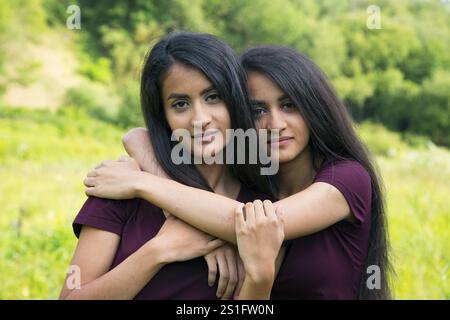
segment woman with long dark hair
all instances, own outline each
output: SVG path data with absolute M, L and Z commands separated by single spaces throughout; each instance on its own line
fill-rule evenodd
M 284 266 L 296 265 L 296 270 L 290 270 L 292 277 L 285 276 L 282 269 L 276 288 L 284 288 L 281 282 L 292 281 L 293 273 L 303 273 L 297 285 L 306 287 L 302 293 L 306 297 L 378 299 L 386 299 L 390 297 L 388 278 L 390 270 L 385 212 L 380 180 L 370 158 L 366 148 L 356 135 L 350 117 L 325 76 L 315 64 L 305 56 L 289 48 L 277 46 L 264 46 L 248 50 L 240 58 L 248 74 L 250 92 L 258 127 L 280 129 L 280 136 L 289 136 L 282 147 L 283 137 L 280 138 L 280 170 L 277 180 L 279 198 L 284 199 L 299 190 L 311 193 L 311 204 L 325 196 L 327 186 L 319 186 L 320 182 L 332 185 L 334 189 L 328 191 L 330 201 L 336 193 L 336 200 L 316 206 L 315 215 L 330 215 L 328 222 L 336 221 L 323 231 L 293 241 Z M 378 283 L 376 289 L 367 284 L 367 271 L 370 266 L 377 266 Z M 313 217 L 302 226 L 298 223 L 298 229 L 316 228 L 315 223 L 324 223 L 326 219 L 315 222 Z M 272 293 L 286 296 L 290 292 L 279 290 Z M 308 289 L 318 291 L 311 294 Z M 310 286 L 304 284 L 310 281 Z
M 279 132 L 279 137 L 269 141 L 270 146 L 277 151 L 281 169 L 274 179 L 278 200 L 274 205 L 283 207 L 285 239 L 290 240 L 285 258 L 273 287 L 271 298 L 344 299 L 386 299 L 390 298 L 388 281 L 390 267 L 388 255 L 387 229 L 380 180 L 365 148 L 355 133 L 350 117 L 323 73 L 310 59 L 292 49 L 276 46 L 267 46 L 251 49 L 242 55 L 241 60 L 247 72 L 251 99 L 257 127 Z M 93 171 L 94 177 L 87 184 L 87 193 L 101 197 L 122 198 L 130 189 L 120 187 L 120 181 L 134 179 L 131 196 L 141 197 L 158 205 L 188 223 L 208 233 L 230 242 L 236 242 L 236 232 L 233 217 L 236 207 L 243 203 L 202 190 L 196 189 L 146 173 L 134 174 L 130 171 L 119 174 L 105 168 L 101 172 Z M 129 153 L 144 162 L 140 146 L 150 143 L 147 137 L 138 131 L 127 138 Z M 263 208 L 269 201 L 257 201 L 245 204 L 246 209 Z M 270 260 L 260 267 L 275 270 Z
M 200 231 L 170 215 L 164 214 L 162 209 L 147 201 L 133 198 L 130 193 L 118 201 L 90 197 L 85 203 L 72 225 L 79 240 L 71 264 L 78 273 L 68 276 L 59 298 L 64 299 L 214 299 L 218 297 L 228 298 L 232 296 L 237 282 L 238 259 L 233 257 L 234 249 L 223 248 L 224 242 Z M 214 36 L 204 34 L 174 33 L 164 38 L 153 47 L 144 64 L 141 82 L 141 103 L 146 123 L 152 136 L 154 153 L 166 174 L 175 181 L 198 190 L 208 190 L 241 202 L 248 202 L 264 196 L 260 191 L 250 189 L 249 180 L 263 191 L 267 181 L 255 174 L 258 165 L 227 166 L 219 163 L 207 164 L 173 163 L 171 152 L 175 142 L 171 139 L 175 130 L 182 130 L 186 133 L 181 142 L 190 159 L 224 155 L 228 145 L 226 130 L 236 128 L 253 128 L 253 121 L 245 88 L 245 74 L 231 48 Z M 274 265 L 284 237 L 282 221 L 273 206 L 269 204 L 265 210 L 246 210 L 245 215 L 241 207 L 234 211 L 233 229 L 240 230 L 240 236 L 236 238 L 245 273 L 245 279 L 240 290 L 242 298 L 268 298 L 273 281 L 268 281 L 266 272 L 257 268 L 261 261 L 273 260 Z M 119 175 L 127 172 L 140 173 L 140 167 L 135 160 L 123 158 L 118 161 L 103 162 L 98 168 L 99 173 L 106 167 Z M 204 254 L 211 272 L 219 264 L 220 277 L 219 284 L 208 283 L 208 265 L 203 259 Z M 132 186 L 131 180 L 123 180 L 123 186 L 116 191 Z M 270 249 L 262 255 L 257 249 L 260 245 Z M 218 260 L 211 262 L 206 257 L 212 254 Z M 88 185 L 95 176 L 89 176 L 85 181 Z M 77 274 L 79 286 L 73 285 Z M 219 140 L 219 135 L 226 137 Z

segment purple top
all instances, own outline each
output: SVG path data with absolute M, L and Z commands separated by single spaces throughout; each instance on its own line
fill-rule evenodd
M 289 241 L 285 257 L 274 284 L 271 299 L 357 299 L 361 277 L 365 272 L 364 267 L 368 249 L 371 218 L 371 179 L 369 174 L 359 163 L 352 161 L 336 161 L 325 161 L 317 173 L 314 182 L 324 182 L 334 186 L 342 193 L 357 221 L 343 220 L 319 232 Z
M 149 202 L 141 199 L 121 200 L 111 200 L 89 197 L 83 206 L 73 222 L 74 233 L 78 237 L 81 231 L 82 225 L 86 225 L 118 234 L 121 238 L 116 254 L 110 269 L 115 267 L 157 234 L 166 219 L 162 210 Z M 207 265 L 203 256 L 189 261 L 172 263 L 164 266 L 137 295 L 134 299 L 216 299 L 217 281 L 213 287 L 207 285 L 208 271 Z M 236 201 L 249 202 L 264 197 L 260 194 L 255 193 L 242 186 Z

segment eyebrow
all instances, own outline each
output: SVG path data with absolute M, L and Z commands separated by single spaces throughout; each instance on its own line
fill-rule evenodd
M 167 99 L 168 100 L 173 99 L 171 98 L 180 99 L 186 98 L 190 97 L 186 94 L 178 93 L 170 93 Z M 200 94 L 203 95 L 213 90 L 215 90 L 214 86 L 210 85 L 212 86 L 207 87 L 206 89 L 202 90 Z
M 265 104 L 264 101 L 252 99 L 250 99 L 250 102 L 255 105 L 263 105 Z
M 264 105 L 265 103 L 265 102 L 261 100 L 251 99 L 250 98 L 251 103 L 259 105 Z M 282 102 L 282 101 L 290 99 L 286 94 L 284 94 L 277 99 L 278 102 Z
M 279 102 L 289 99 L 290 99 L 286 94 L 284 94 L 277 99 Z

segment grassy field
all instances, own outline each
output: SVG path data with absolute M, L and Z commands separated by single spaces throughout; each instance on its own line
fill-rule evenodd
M 82 181 L 86 173 L 101 160 L 118 158 L 123 152 L 120 141 L 123 130 L 91 119 L 81 112 L 69 108 L 60 114 L 53 114 L 46 111 L 36 112 L 0 111 L 0 202 L 2 210 L 0 216 L 0 299 L 56 299 L 77 241 L 71 230 L 72 220 L 86 198 L 83 191 Z M 364 123 L 358 130 L 375 154 L 386 185 L 390 233 L 394 263 L 397 275 L 393 280 L 395 299 L 450 299 L 449 271 L 450 259 L 450 152 L 418 139 L 408 139 L 408 144 L 396 134 L 389 132 L 382 127 Z

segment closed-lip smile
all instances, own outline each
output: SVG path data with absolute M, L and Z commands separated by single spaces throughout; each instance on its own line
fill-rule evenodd
M 273 140 L 268 140 L 267 143 L 270 144 L 279 144 L 286 143 L 291 140 L 293 140 L 293 137 L 285 136 L 281 136 L 277 139 Z
M 215 134 L 219 132 L 219 130 L 207 130 L 205 131 L 192 136 L 195 139 L 200 139 L 204 142 L 209 142 L 214 140 L 215 138 Z

